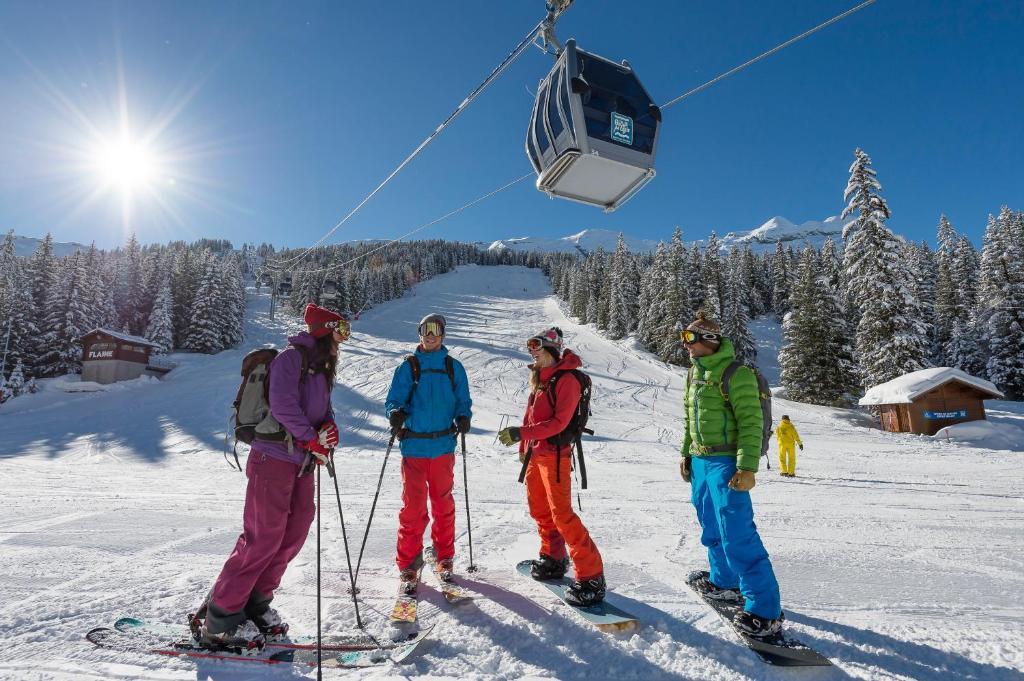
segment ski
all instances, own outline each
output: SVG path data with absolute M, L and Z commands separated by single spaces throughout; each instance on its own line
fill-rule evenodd
M 444 578 L 441 573 L 436 570 L 437 561 L 433 547 L 427 547 L 424 552 L 427 560 L 431 563 L 433 567 L 432 571 L 437 579 L 442 595 L 447 602 L 452 605 L 459 605 L 472 601 L 475 595 L 459 584 L 453 574 L 448 576 L 448 580 Z
M 186 626 L 167 623 L 154 623 L 131 617 L 123 617 L 114 622 L 113 628 L 123 633 L 146 634 L 165 639 L 183 637 L 186 632 Z M 367 635 L 360 638 L 347 639 L 332 636 L 324 639 L 321 650 L 330 651 L 348 651 L 370 649 L 381 647 Z M 285 649 L 316 649 L 317 643 L 315 636 L 289 636 L 288 640 L 267 639 L 266 648 Z
M 417 622 L 417 607 L 418 601 L 416 595 L 407 595 L 403 594 L 398 597 L 392 609 L 390 620 L 393 623 L 404 623 L 411 624 Z
M 516 568 L 518 572 L 538 584 L 546 588 L 557 597 L 583 619 L 592 624 L 601 631 L 608 632 L 626 631 L 638 628 L 640 624 L 638 619 L 631 614 L 613 605 L 606 600 L 594 605 L 583 607 L 575 606 L 565 601 L 566 590 L 572 581 L 565 577 L 558 580 L 534 580 L 530 572 L 532 561 L 526 560 L 517 564 Z
M 163 642 L 155 642 L 146 637 L 135 636 L 131 631 L 122 631 L 106 627 L 97 627 L 87 633 L 85 637 L 97 647 L 124 652 L 150 653 L 168 656 L 265 664 L 294 664 L 302 666 L 318 666 L 316 646 L 309 648 L 284 648 L 267 646 L 261 650 L 244 651 L 237 649 L 217 649 L 204 646 L 190 638 Z M 399 663 L 412 654 L 433 628 L 433 626 L 417 633 L 414 639 L 390 646 L 344 651 L 322 649 L 320 665 L 330 668 L 355 668 L 370 667 L 390 662 Z
M 785 629 L 779 633 L 765 638 L 754 638 L 737 629 L 733 624 L 733 618 L 740 609 L 740 604 L 707 598 L 691 585 L 696 594 L 718 614 L 736 633 L 747 647 L 758 655 L 765 663 L 777 666 L 831 666 L 832 662 L 788 633 Z

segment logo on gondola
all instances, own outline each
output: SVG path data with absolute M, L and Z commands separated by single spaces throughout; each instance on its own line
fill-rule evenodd
M 633 145 L 633 120 L 629 117 L 612 111 L 611 116 L 611 138 L 615 141 L 628 145 Z

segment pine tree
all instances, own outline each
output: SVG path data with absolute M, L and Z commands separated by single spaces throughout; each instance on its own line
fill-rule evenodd
M 631 253 L 626 247 L 623 235 L 619 233 L 617 247 L 612 259 L 611 285 L 609 295 L 609 322 L 608 326 L 609 336 L 613 339 L 621 339 L 636 327 L 637 299 L 639 294 L 637 276 Z
M 790 295 L 791 285 L 790 262 L 782 246 L 782 242 L 777 242 L 772 262 L 772 301 L 773 309 L 777 319 L 781 320 L 790 307 Z
M 202 258 L 203 276 L 192 307 L 192 312 L 183 347 L 190 351 L 212 354 L 220 351 L 223 347 L 222 342 L 220 317 L 222 301 L 219 296 L 220 280 L 218 269 L 210 253 L 206 252 Z
M 953 279 L 953 261 L 957 243 L 957 234 L 945 215 L 940 215 L 937 233 L 937 241 L 934 321 L 935 361 L 941 366 L 951 366 L 947 350 L 957 308 L 957 287 Z
M 732 246 L 727 262 L 725 285 L 725 299 L 722 307 L 723 311 L 722 322 L 723 333 L 732 341 L 737 360 L 750 364 L 756 363 L 757 349 L 756 341 L 749 330 L 749 318 L 748 309 L 749 289 L 744 278 L 743 257 L 738 247 Z
M 903 260 L 903 241 L 894 235 L 884 223 L 892 215 L 880 192 L 881 188 L 868 156 L 858 148 L 850 169 L 851 175 L 844 197 L 848 203 L 842 214 L 843 219 L 857 214 L 844 228 L 845 247 L 844 260 L 851 299 L 859 303 L 860 317 L 856 334 L 856 356 L 863 373 L 863 386 L 867 388 L 928 366 L 927 328 L 919 318 L 919 304 L 910 287 L 912 278 Z
M 168 277 L 159 289 L 151 311 L 147 328 L 144 337 L 156 345 L 154 353 L 158 355 L 167 354 L 173 350 L 173 302 L 171 286 Z
M 141 308 L 144 295 L 143 284 L 141 250 L 135 235 L 131 234 L 124 250 L 124 256 L 121 261 L 121 265 L 116 298 L 118 305 L 118 323 L 121 329 L 132 335 L 141 335 L 145 325 L 145 318 Z
M 82 355 L 81 336 L 91 330 L 86 298 L 83 292 L 87 283 L 84 255 L 77 252 L 65 259 L 64 278 L 62 285 L 52 290 L 46 309 L 47 313 L 44 319 L 43 336 L 46 340 L 47 350 L 41 359 L 40 375 L 53 376 L 80 372 Z
M 978 253 L 967 237 L 959 234 L 955 249 L 952 254 L 950 268 L 952 281 L 957 283 L 952 311 L 948 321 L 948 330 L 949 336 L 944 349 L 945 365 L 959 368 L 972 375 L 981 377 L 986 375 L 983 339 L 984 335 L 980 320 L 984 313 L 978 303 L 978 284 L 980 277 L 980 266 Z
M 22 395 L 25 390 L 25 381 L 23 364 L 19 358 L 14 366 L 10 376 L 7 380 L 7 386 L 15 397 Z
M 682 230 L 678 226 L 674 232 L 667 254 L 667 258 L 662 273 L 663 279 L 660 290 L 664 313 L 657 318 L 661 320 L 658 329 L 658 356 L 665 361 L 674 364 L 689 366 L 689 355 L 679 338 L 679 331 L 686 327 L 694 317 L 694 312 L 690 304 L 690 290 L 689 285 L 692 280 L 688 263 L 686 248 L 682 240 Z
M 723 309 L 722 305 L 725 295 L 725 283 L 726 277 L 720 254 L 720 243 L 714 231 L 712 231 L 703 253 L 702 264 L 702 280 L 705 287 L 705 295 L 701 307 L 709 317 L 721 320 L 723 316 Z
M 990 221 L 985 236 L 985 244 L 982 255 L 982 286 L 985 293 L 984 338 L 988 352 L 987 368 L 989 379 L 1011 400 L 1024 399 L 1024 213 L 1014 213 L 1004 206 L 998 217 Z

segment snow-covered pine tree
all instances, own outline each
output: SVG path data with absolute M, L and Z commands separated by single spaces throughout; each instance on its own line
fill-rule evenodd
M 983 333 L 988 352 L 986 367 L 989 379 L 1011 400 L 1024 400 L 1024 214 L 1012 212 L 1004 205 L 998 217 L 990 221 L 985 236 L 985 243 L 982 255 L 982 282 L 985 310 Z
M 951 260 L 951 279 L 956 285 L 953 309 L 949 321 L 949 338 L 945 346 L 945 365 L 959 368 L 972 375 L 982 377 L 986 375 L 983 339 L 984 335 L 981 323 L 983 312 L 978 300 L 978 291 L 980 276 L 980 265 L 978 252 L 966 236 L 959 235 Z
M 145 317 L 142 310 L 142 302 L 144 297 L 141 248 L 133 232 L 124 248 L 124 255 L 119 261 L 121 266 L 116 297 L 118 308 L 118 323 L 122 330 L 133 335 L 141 335 L 145 325 Z
M 791 284 L 790 261 L 783 248 L 781 242 L 777 242 L 774 254 L 771 260 L 772 282 L 772 307 L 777 319 L 781 320 L 790 307 L 790 296 Z
M 173 324 L 173 302 L 171 285 L 168 277 L 159 289 L 150 315 L 145 337 L 156 345 L 154 354 L 161 355 L 167 354 L 173 350 L 173 337 L 174 333 Z
M 819 282 L 826 296 L 821 304 L 822 316 L 828 327 L 823 333 L 827 332 L 830 343 L 828 351 L 834 358 L 834 371 L 832 376 L 830 389 L 822 393 L 834 395 L 840 400 L 844 396 L 853 396 L 859 390 L 861 374 L 860 369 L 854 358 L 855 333 L 856 329 L 845 307 L 848 298 L 845 273 L 833 239 L 828 237 L 822 247 L 818 257 L 820 273 Z
M 679 333 L 694 317 L 694 311 L 690 305 L 690 285 L 692 281 L 687 251 L 682 239 L 682 229 L 676 226 L 667 253 L 667 260 L 661 273 L 663 278 L 660 289 L 664 313 L 654 319 L 660 319 L 657 336 L 658 340 L 657 355 L 666 362 L 689 367 L 689 355 L 679 338 Z
M 738 360 L 750 364 L 755 364 L 757 353 L 756 341 L 749 329 L 748 301 L 750 296 L 750 290 L 745 276 L 743 255 L 736 246 L 732 246 L 726 262 L 725 291 L 726 298 L 723 302 L 722 330 L 724 334 L 731 340 Z
M 14 367 L 6 383 L 7 386 L 15 397 L 22 395 L 25 390 L 25 385 L 24 368 L 21 360 L 19 358 L 14 365 Z
M 600 309 L 600 300 L 601 292 L 606 275 L 605 270 L 605 256 L 603 248 L 599 246 L 587 259 L 588 285 L 587 289 L 588 301 L 586 306 L 587 314 L 586 323 L 599 327 Z
M 174 324 L 175 338 L 174 347 L 184 347 L 188 336 L 192 315 L 193 304 L 203 273 L 201 269 L 202 261 L 199 255 L 193 252 L 191 248 L 183 245 L 175 250 L 173 272 L 171 277 L 172 295 L 174 303 Z
M 183 347 L 189 351 L 212 354 L 223 350 L 221 328 L 221 308 L 223 304 L 220 294 L 220 276 L 216 262 L 209 251 L 205 251 L 200 257 L 203 270 L 203 276 L 193 302 L 190 323 L 187 329 Z
M 725 298 L 726 274 L 720 253 L 721 245 L 714 231 L 712 231 L 703 252 L 702 261 L 702 281 L 704 285 L 705 294 L 701 306 L 708 316 L 719 320 L 723 318 L 723 303 Z
M 637 303 L 639 292 L 639 284 L 632 254 L 626 246 L 624 237 L 620 232 L 616 249 L 612 257 L 612 267 L 609 291 L 609 313 L 608 332 L 611 339 L 622 339 L 636 327 Z
M 860 316 L 856 334 L 856 357 L 863 374 L 863 387 L 867 388 L 890 380 L 903 374 L 930 366 L 926 327 L 918 317 L 920 304 L 911 290 L 912 278 L 903 260 L 904 249 L 903 240 L 895 236 L 884 223 L 892 215 L 880 192 L 881 188 L 868 155 L 858 148 L 855 152 L 855 160 L 850 169 L 851 175 L 844 197 L 848 203 L 842 214 L 843 219 L 855 215 L 844 227 L 844 262 L 851 299 L 859 303 Z
M 55 376 L 80 372 L 82 355 L 81 336 L 91 330 L 87 299 L 83 292 L 87 279 L 84 254 L 77 252 L 64 259 L 64 279 L 59 286 L 53 289 L 46 307 L 43 332 L 47 350 L 41 359 L 40 376 Z
M 919 245 L 909 241 L 905 248 L 906 257 L 905 263 L 911 276 L 911 289 L 918 302 L 917 318 L 924 324 L 926 329 L 926 340 L 929 353 L 929 363 L 933 365 L 937 358 L 937 346 L 934 327 L 935 313 L 935 300 L 936 266 L 934 253 L 923 240 Z
M 937 241 L 938 247 L 935 255 L 936 269 L 934 319 L 934 340 L 935 346 L 934 359 L 939 366 L 951 366 L 947 350 L 957 305 L 957 287 L 954 282 L 952 273 L 954 253 L 957 245 L 957 234 L 944 213 L 940 216 L 937 232 Z

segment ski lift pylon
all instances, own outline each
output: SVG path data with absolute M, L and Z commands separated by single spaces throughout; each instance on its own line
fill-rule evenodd
M 617 63 L 577 48 L 575 40 L 569 39 L 549 74 L 539 83 L 525 145 L 527 154 L 538 175 L 536 187 L 550 196 L 564 198 L 613 211 L 632 197 L 655 176 L 654 160 L 662 113 L 627 62 Z

